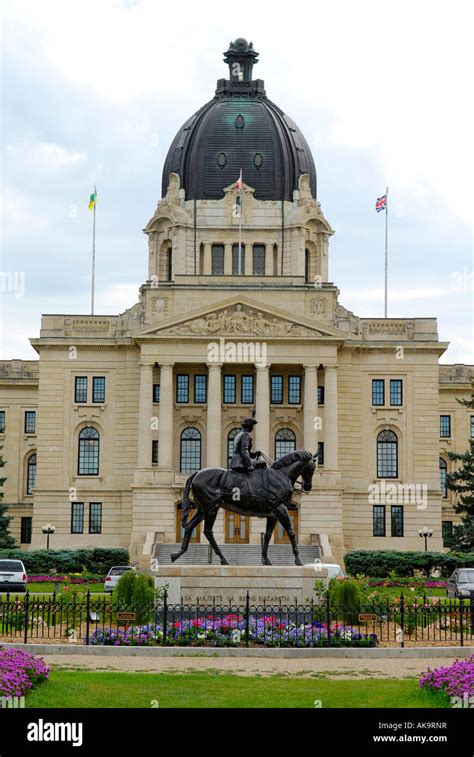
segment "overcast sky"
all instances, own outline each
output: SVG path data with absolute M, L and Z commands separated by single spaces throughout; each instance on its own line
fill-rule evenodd
M 39 335 L 41 313 L 89 313 L 92 214 L 86 208 L 95 181 L 98 187 L 97 232 L 96 314 L 115 314 L 136 303 L 139 285 L 147 279 L 147 243 L 142 231 L 160 199 L 162 164 L 171 140 L 182 123 L 214 94 L 216 79 L 228 76 L 222 53 L 240 35 L 252 40 L 261 57 L 253 75 L 264 79 L 268 96 L 298 123 L 313 150 L 318 176 L 318 200 L 335 233 L 330 242 L 330 278 L 341 289 L 340 303 L 362 317 L 383 316 L 384 215 L 374 212 L 375 199 L 389 186 L 389 317 L 438 317 L 439 338 L 452 343 L 441 362 L 473 363 L 473 206 L 472 3 L 467 0 L 450 4 L 421 0 L 279 3 L 242 0 L 236 3 L 141 0 L 4 0 L 2 51 L 2 148 L 1 307 L 0 358 L 36 358 L 27 338 Z

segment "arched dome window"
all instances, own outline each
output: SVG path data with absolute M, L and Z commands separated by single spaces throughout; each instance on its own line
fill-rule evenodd
M 239 428 L 234 428 L 229 431 L 227 438 L 227 465 L 229 466 L 234 453 L 234 449 L 235 439 L 237 435 L 241 429 Z
M 85 475 L 90 476 L 99 474 L 99 446 L 100 438 L 99 433 L 94 427 L 86 427 L 80 431 L 79 435 L 78 454 L 78 475 Z
M 29 456 L 27 463 L 27 473 L 26 494 L 29 495 L 33 494 L 33 490 L 35 485 L 36 480 L 37 460 L 37 455 L 38 454 L 34 453 Z

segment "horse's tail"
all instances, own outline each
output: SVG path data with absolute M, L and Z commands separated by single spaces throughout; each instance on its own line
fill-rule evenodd
M 182 513 L 181 524 L 183 528 L 186 528 L 189 512 L 191 508 L 191 502 L 189 498 L 189 494 L 192 483 L 193 480 L 198 471 L 196 471 L 187 479 L 183 493 L 182 504 Z

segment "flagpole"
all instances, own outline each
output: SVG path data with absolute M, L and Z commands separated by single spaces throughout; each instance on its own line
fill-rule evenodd
M 240 200 L 239 215 L 239 243 L 238 266 L 238 276 L 242 275 L 242 271 L 241 267 L 242 261 L 242 249 L 241 251 L 242 243 L 242 191 L 243 187 L 242 180 L 242 168 L 240 171 L 240 179 L 239 196 Z
M 94 195 L 93 218 L 93 229 L 92 252 L 92 270 L 91 293 L 91 315 L 94 315 L 94 300 L 95 278 L 95 241 L 96 219 L 96 204 L 97 194 L 96 187 L 94 184 Z
M 388 186 L 386 189 L 386 199 L 385 208 L 386 212 L 385 227 L 385 296 L 384 317 L 387 318 L 388 317 L 387 312 L 388 290 Z

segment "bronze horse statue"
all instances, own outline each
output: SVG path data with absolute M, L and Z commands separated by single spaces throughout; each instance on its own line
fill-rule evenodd
M 316 466 L 318 453 L 313 454 L 304 450 L 295 450 L 274 462 L 269 468 L 256 468 L 251 475 L 221 468 L 204 468 L 192 474 L 186 482 L 183 497 L 182 525 L 184 534 L 180 551 L 171 555 L 172 563 L 187 551 L 193 530 L 204 520 L 204 534 L 223 565 L 229 564 L 214 538 L 213 527 L 220 507 L 240 515 L 266 518 L 267 524 L 262 546 L 262 564 L 271 565 L 267 552 L 269 543 L 277 521 L 282 525 L 288 535 L 291 543 L 296 565 L 302 565 L 294 532 L 288 512 L 288 509 L 297 479 L 302 476 L 302 491 L 309 492 L 312 488 L 312 479 Z M 196 512 L 188 523 L 189 510 L 196 507 Z M 192 490 L 193 502 L 189 498 Z

